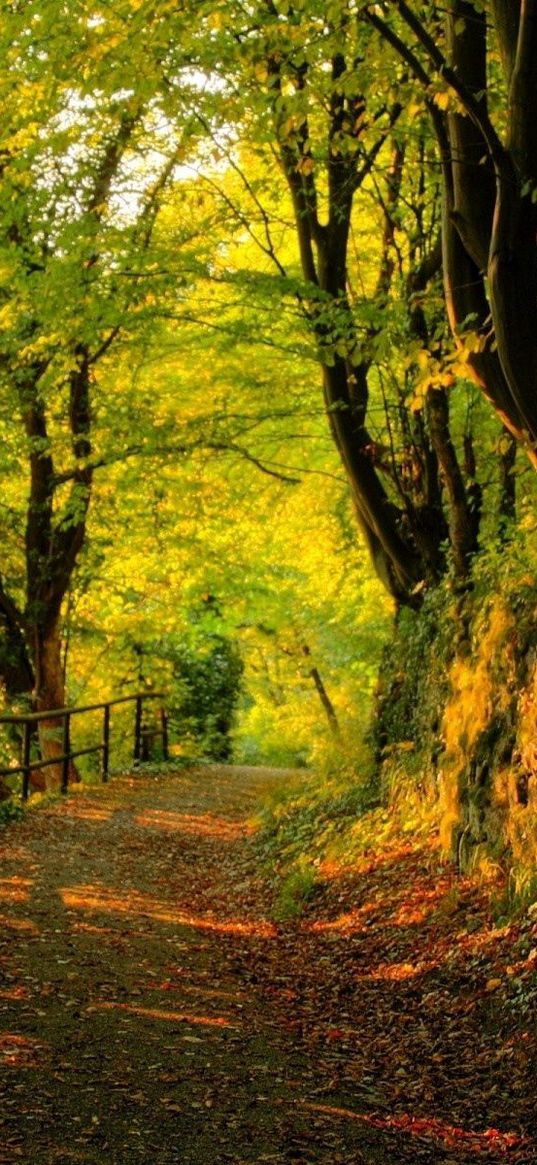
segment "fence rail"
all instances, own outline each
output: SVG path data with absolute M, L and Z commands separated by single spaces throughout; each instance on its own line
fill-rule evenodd
M 32 772 L 54 765 L 61 767 L 61 792 L 66 793 L 69 785 L 71 762 L 80 757 L 97 753 L 101 754 L 101 778 L 104 783 L 109 778 L 111 739 L 111 710 L 119 705 L 134 703 L 133 746 L 133 759 L 135 763 L 150 759 L 151 746 L 155 738 L 161 738 L 163 759 L 168 761 L 168 720 L 164 704 L 165 693 L 149 691 L 116 698 L 105 702 L 16 715 L 0 715 L 0 725 L 20 725 L 22 733 L 21 764 L 0 768 L 0 777 L 22 773 L 22 796 L 25 801 L 28 797 Z M 101 740 L 94 745 L 81 749 L 71 750 L 71 721 L 73 717 L 101 710 L 103 711 Z M 61 751 L 53 755 L 32 760 L 32 741 L 40 722 L 57 722 L 61 729 Z M 145 701 L 161 700 L 157 711 L 158 723 L 150 726 L 144 724 L 144 707 Z

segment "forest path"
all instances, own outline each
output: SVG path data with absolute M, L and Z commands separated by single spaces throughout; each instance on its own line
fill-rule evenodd
M 400 1165 L 465 1165 L 478 1161 L 537 1162 L 532 1034 L 500 1029 L 489 978 L 510 951 L 488 920 L 476 889 L 465 883 L 463 926 L 460 895 L 409 846 L 359 873 L 329 881 L 300 920 L 276 925 L 270 918 L 271 891 L 260 876 L 252 849 L 250 817 L 264 791 L 281 777 L 272 770 L 214 767 L 162 777 L 117 778 L 107 787 L 87 789 L 33 813 L 3 834 L 0 888 L 0 1063 L 0 1162 L 39 1165 L 216 1165 L 269 1162 L 275 1165 Z

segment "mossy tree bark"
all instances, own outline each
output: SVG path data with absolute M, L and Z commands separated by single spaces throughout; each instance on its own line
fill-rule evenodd
M 323 394 L 330 430 L 349 483 L 357 519 L 379 577 L 398 604 L 419 605 L 424 586 L 436 583 L 446 566 L 442 545 L 447 532 L 451 537 L 459 574 L 467 573 L 475 541 L 476 516 L 470 514 L 470 502 L 449 433 L 449 411 L 440 401 L 412 420 L 409 414 L 404 423 L 409 435 L 408 450 L 418 472 L 404 474 L 395 451 L 379 450 L 369 428 L 370 383 L 378 323 L 358 331 L 350 297 L 349 246 L 355 197 L 372 170 L 379 153 L 387 151 L 403 107 L 397 103 L 379 113 L 370 108 L 362 91 L 349 85 L 353 65 L 339 51 L 325 62 L 331 77 L 330 94 L 325 107 L 324 137 L 318 149 L 326 158 L 326 211 L 321 216 L 319 188 L 312 140 L 318 129 L 317 118 L 309 115 L 310 66 L 273 52 L 266 61 L 278 154 L 292 200 L 298 249 L 306 287 L 300 301 L 315 340 L 322 369 Z M 394 232 L 405 162 L 404 151 L 394 138 L 391 166 L 383 202 L 384 234 L 377 286 L 370 303 L 375 312 L 381 312 L 388 299 L 394 266 Z M 434 279 L 440 262 L 439 243 L 421 238 L 416 289 Z M 286 93 L 300 98 L 301 113 L 289 115 Z M 378 124 L 377 137 L 372 143 L 365 130 Z M 450 516 L 445 521 L 444 504 Z

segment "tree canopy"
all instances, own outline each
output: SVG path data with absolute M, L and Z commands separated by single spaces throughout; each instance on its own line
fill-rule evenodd
M 169 671 L 173 642 L 196 639 L 203 594 L 216 597 L 204 634 L 231 635 L 248 663 L 243 725 L 260 699 L 278 724 L 292 689 L 305 740 L 317 718 L 329 733 L 370 693 L 390 610 L 414 608 L 446 580 L 463 597 L 484 546 L 506 545 L 534 498 L 536 234 L 533 16 L 526 4 L 365 4 L 349 0 L 170 4 L 124 1 L 114 5 L 36 2 L 7 9 L 1 35 L 3 56 L 0 214 L 3 562 L 0 577 L 0 671 L 7 704 L 32 699 L 49 710 L 82 692 L 95 657 L 134 683 L 140 643 L 157 673 Z

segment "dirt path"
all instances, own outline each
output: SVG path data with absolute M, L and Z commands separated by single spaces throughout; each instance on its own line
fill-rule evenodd
M 118 779 L 106 788 L 86 791 L 33 814 L 4 833 L 0 881 L 0 1060 L 2 1064 L 0 1162 L 46 1165 L 210 1165 L 247 1163 L 465 1165 L 478 1161 L 537 1162 L 535 1101 L 535 1016 L 515 1032 L 496 1002 L 490 976 L 508 963 L 513 936 L 492 931 L 475 888 L 464 885 L 462 900 L 409 849 L 344 880 L 333 878 L 300 923 L 274 924 L 270 918 L 270 892 L 258 876 L 249 836 L 248 817 L 274 775 L 271 771 L 229 768 L 155 778 Z

